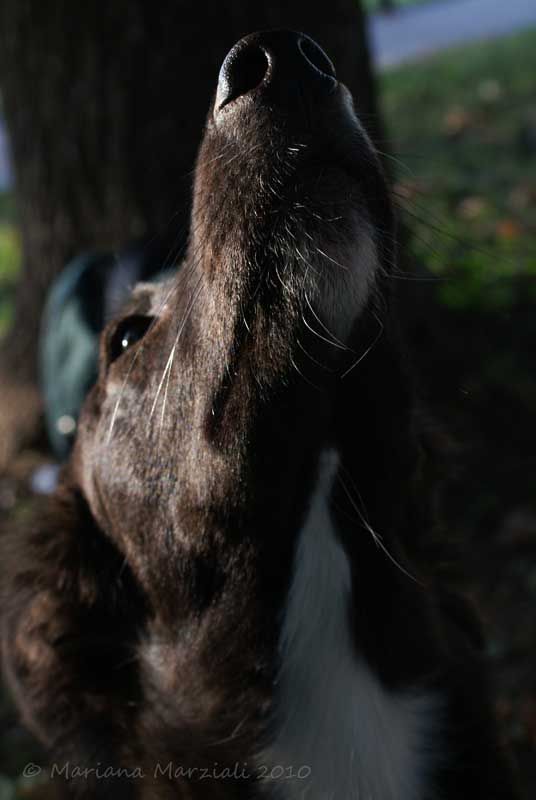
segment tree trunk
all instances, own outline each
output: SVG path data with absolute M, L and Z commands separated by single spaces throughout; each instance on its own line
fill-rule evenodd
M 0 379 L 3 390 L 9 384 L 35 390 L 37 344 L 41 312 L 47 288 L 67 260 L 84 249 L 116 249 L 145 232 L 176 231 L 180 240 L 187 229 L 191 174 L 203 124 L 221 61 L 237 39 L 258 28 L 287 27 L 304 30 L 323 45 L 337 66 L 339 75 L 354 93 L 360 111 L 373 136 L 378 134 L 375 96 L 362 11 L 357 0 L 335 0 L 325 5 L 303 0 L 274 1 L 263 4 L 241 0 L 191 4 L 181 0 L 114 0 L 110 3 L 72 3 L 65 0 L 0 0 L 0 82 L 14 165 L 16 202 L 23 244 L 23 269 L 14 309 L 14 323 L 0 350 Z M 0 397 L 0 438 L 11 438 L 22 421 L 18 401 L 4 391 Z

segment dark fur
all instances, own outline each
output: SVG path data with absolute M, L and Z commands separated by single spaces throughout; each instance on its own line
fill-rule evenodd
M 392 209 L 377 158 L 365 135 L 349 123 L 342 87 L 334 94 L 292 93 L 292 81 L 275 80 L 260 93 L 209 119 L 198 159 L 189 250 L 175 283 L 138 287 L 126 313 L 155 317 L 142 341 L 111 363 L 118 322 L 110 324 L 102 339 L 99 381 L 86 402 L 74 453 L 48 515 L 24 538 L 13 537 L 4 547 L 3 657 L 5 672 L 25 722 L 47 746 L 55 763 L 144 768 L 146 780 L 71 779 L 68 789 L 78 798 L 257 797 L 263 789 L 254 776 L 216 780 L 152 778 L 155 763 L 207 768 L 253 761 L 270 734 L 271 701 L 278 668 L 277 646 L 295 545 L 315 477 L 320 450 L 329 445 L 338 448 L 349 486 L 360 488 L 351 501 L 338 483 L 331 499 L 339 533 L 355 573 L 353 604 L 356 645 L 388 688 L 420 684 L 441 690 L 447 699 L 442 720 L 444 754 L 431 780 L 431 798 L 504 800 L 515 797 L 494 729 L 480 654 L 459 622 L 459 604 L 440 586 L 438 564 L 424 563 L 430 527 L 419 477 L 421 453 L 412 394 L 400 351 L 389 281 L 395 259 Z M 373 228 L 381 266 L 374 289 L 349 338 L 350 352 L 335 348 L 303 324 L 320 330 L 304 300 L 304 287 L 312 278 L 299 251 L 303 231 L 324 250 L 354 235 L 345 213 L 352 209 Z M 357 501 L 394 556 L 421 581 L 411 581 L 377 548 L 354 509 Z M 341 381 L 341 376 L 373 340 L 371 352 Z M 318 281 L 339 280 L 328 263 Z M 175 352 L 168 382 L 165 369 L 171 353 Z M 289 155 L 289 144 L 300 145 L 300 153 Z M 378 318 L 385 329 L 378 339 Z

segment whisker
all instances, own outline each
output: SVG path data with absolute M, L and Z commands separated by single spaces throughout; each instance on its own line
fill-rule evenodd
M 129 379 L 135 366 L 143 351 L 145 345 L 143 340 L 133 355 L 130 363 L 122 383 L 118 398 L 115 404 L 111 419 L 107 436 L 108 444 L 110 441 L 122 398 Z M 152 330 L 169 299 L 177 289 L 182 276 L 179 276 L 178 280 L 174 282 L 164 297 L 157 310 L 154 321 L 149 326 L 146 335 Z
M 157 389 L 149 415 L 149 420 L 151 419 L 154 413 L 160 392 L 162 388 L 165 379 L 171 366 L 172 361 L 174 354 L 175 346 L 173 346 L 170 355 L 163 371 L 162 376 Z
M 304 292 L 305 300 L 311 312 L 322 328 L 331 337 L 331 340 L 326 338 L 313 329 L 307 322 L 305 316 L 303 316 L 303 321 L 310 331 L 324 341 L 339 349 L 346 351 L 352 351 L 349 347 L 336 338 L 317 315 L 313 308 L 306 292 Z
M 160 430 L 162 429 L 167 399 L 169 384 L 169 379 L 173 362 L 174 355 L 179 341 L 186 324 L 200 295 L 203 288 L 202 280 L 200 275 L 199 281 L 189 306 L 186 312 L 182 323 L 177 333 L 172 349 L 171 356 L 170 354 L 171 364 L 168 373 L 162 408 Z
M 301 378 L 313 388 L 317 391 L 321 392 L 322 390 L 313 382 L 304 375 L 297 365 L 293 357 L 290 355 L 290 360 L 291 364 Z
M 296 343 L 308 358 L 315 364 L 321 368 L 329 372 L 333 373 L 334 369 L 327 366 L 327 365 L 323 364 L 313 357 L 305 348 L 299 339 L 296 339 Z
M 394 566 L 398 568 L 403 574 L 417 584 L 422 586 L 423 584 L 402 565 L 399 562 L 390 552 L 384 543 L 382 538 L 372 527 L 355 501 L 342 477 L 339 472 L 338 478 L 352 506 L 356 512 L 362 525 L 371 535 L 376 546 L 384 553 Z M 354 486 L 355 491 L 359 494 Z
M 384 324 L 376 314 L 372 312 L 373 315 L 380 326 L 380 330 L 373 341 L 368 347 L 360 356 L 341 376 L 341 380 L 347 377 L 348 374 L 356 368 L 371 351 L 377 343 L 381 337 L 384 331 Z
M 342 264 L 330 256 L 322 250 L 316 245 L 316 249 L 319 254 L 323 256 L 332 263 L 338 266 L 344 270 L 349 272 L 350 270 L 348 266 Z
M 194 305 L 198 298 L 202 288 L 202 276 L 199 276 L 198 281 L 184 315 L 179 325 L 171 351 L 160 381 L 153 403 L 149 417 L 150 420 L 153 414 L 164 382 L 167 377 L 169 385 L 169 375 L 173 361 L 177 345 L 187 322 L 192 312 Z M 164 397 L 161 420 L 163 419 L 167 394 L 167 384 Z
M 176 342 L 172 348 L 170 356 L 170 360 L 171 362 L 168 370 L 165 387 L 160 420 L 160 426 L 159 431 L 161 434 L 163 427 L 169 386 L 173 363 L 174 357 L 176 350 Z

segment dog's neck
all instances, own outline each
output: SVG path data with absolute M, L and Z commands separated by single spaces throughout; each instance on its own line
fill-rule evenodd
M 431 759 L 430 746 L 437 732 L 438 698 L 415 687 L 395 692 L 387 690 L 359 652 L 353 636 L 351 606 L 352 580 L 348 558 L 338 539 L 329 508 L 329 498 L 339 466 L 338 454 L 330 450 L 321 456 L 318 481 L 297 546 L 293 581 L 289 593 L 281 639 L 281 669 L 276 691 L 273 743 L 263 755 L 269 774 L 282 775 L 283 797 L 296 797 L 368 800 L 410 800 L 422 796 Z

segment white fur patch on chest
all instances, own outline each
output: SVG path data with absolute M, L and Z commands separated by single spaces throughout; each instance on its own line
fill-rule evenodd
M 426 795 L 425 784 L 438 727 L 439 704 L 436 697 L 424 693 L 387 691 L 357 652 L 350 632 L 349 605 L 351 578 L 347 557 L 335 534 L 328 507 L 329 494 L 337 469 L 337 454 L 327 452 L 322 458 L 319 480 L 297 548 L 295 567 L 280 643 L 282 664 L 276 691 L 275 739 L 263 757 L 266 764 L 274 765 L 273 775 L 282 774 L 276 767 L 284 767 L 288 776 L 277 781 L 276 797 L 310 800 L 419 800 Z

